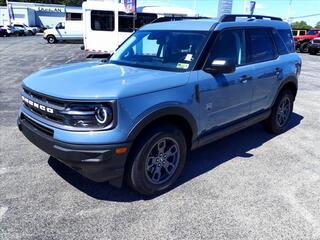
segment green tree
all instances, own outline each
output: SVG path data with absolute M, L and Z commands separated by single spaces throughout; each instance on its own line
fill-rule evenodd
M 317 23 L 315 27 L 316 28 L 320 28 L 320 21 L 318 22 Z
M 303 21 L 296 21 L 298 22 L 293 22 L 291 25 L 292 29 L 309 29 L 313 27 L 309 25 L 308 26 L 307 22 Z
M 0 0 L 0 6 L 5 6 L 6 5 L 6 1 L 4 0 Z

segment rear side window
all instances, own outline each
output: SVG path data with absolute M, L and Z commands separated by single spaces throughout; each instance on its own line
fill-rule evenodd
M 273 41 L 271 37 L 269 29 L 247 29 L 247 36 L 248 58 L 248 62 L 251 63 L 263 62 L 266 61 L 273 60 L 276 54 L 275 53 L 275 49 Z
M 95 10 L 91 12 L 91 29 L 97 31 L 114 31 L 114 12 L 110 11 L 97 11 Z
M 279 54 L 281 55 L 288 54 L 289 52 L 289 51 L 286 45 L 279 34 L 277 30 L 272 30 L 274 40 Z
M 233 59 L 237 66 L 244 65 L 246 62 L 246 56 L 244 30 L 237 29 L 239 30 L 226 30 L 221 32 L 218 36 L 210 52 L 208 60 L 208 64 L 211 64 L 215 59 L 222 58 Z
M 292 31 L 291 33 L 290 29 L 286 29 L 282 30 L 278 30 L 280 36 L 285 44 L 287 48 L 290 53 L 295 52 L 294 39 L 293 41 Z

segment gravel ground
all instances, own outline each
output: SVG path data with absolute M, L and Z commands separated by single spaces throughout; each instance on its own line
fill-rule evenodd
M 31 144 L 16 128 L 16 116 L 20 101 L 19 94 L 21 81 L 31 73 L 47 66 L 74 61 L 85 60 L 85 54 L 79 49 L 81 44 L 64 44 L 48 45 L 40 36 L 15 38 L 0 38 L 0 224 L 0 239 L 190 239 L 312 239 L 320 239 L 320 67 L 320 56 L 301 55 L 303 59 L 303 67 L 293 117 L 288 131 L 280 136 L 274 136 L 266 133 L 261 126 L 257 125 L 192 152 L 183 175 L 173 190 L 153 198 L 145 198 L 133 192 L 129 188 L 116 189 L 104 183 L 97 184 L 83 178 Z

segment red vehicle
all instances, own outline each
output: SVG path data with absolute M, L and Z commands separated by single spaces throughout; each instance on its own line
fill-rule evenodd
M 311 39 L 312 40 L 315 38 L 320 37 L 320 29 L 310 29 L 307 33 L 306 35 L 298 36 L 294 36 L 295 43 L 296 49 L 298 49 L 303 53 L 307 53 L 308 51 L 308 49 L 311 43 Z

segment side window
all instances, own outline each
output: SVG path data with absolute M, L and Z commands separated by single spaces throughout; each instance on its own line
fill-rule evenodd
M 298 35 L 298 31 L 297 30 L 293 30 L 292 32 L 293 36 L 297 36 Z M 300 34 L 301 36 L 301 33 Z
M 137 17 L 135 21 L 135 27 L 138 28 L 139 28 L 145 25 L 150 23 L 156 19 L 157 19 L 157 14 L 145 13 L 137 13 Z
M 248 50 L 248 59 L 249 63 L 254 63 L 272 60 L 275 56 L 275 49 L 273 41 L 270 35 L 270 33 L 268 29 L 247 29 L 247 35 L 246 35 Z
M 300 35 L 302 36 L 306 34 L 306 32 L 304 31 L 300 31 Z
M 81 21 L 82 19 L 82 13 L 67 13 L 66 16 L 66 20 L 73 21 Z
M 289 29 L 285 29 L 283 30 L 278 30 L 278 31 L 280 35 L 280 36 L 287 47 L 288 51 L 292 53 L 295 52 L 295 49 L 293 37 L 291 31 Z
M 280 36 L 277 30 L 272 30 L 274 40 L 279 54 L 281 55 L 288 54 L 289 52 L 286 45 Z
M 124 12 L 119 12 L 119 32 L 133 32 L 134 30 L 134 18 L 133 14 L 127 14 Z
M 225 30 L 220 33 L 217 38 L 210 52 L 208 60 L 208 64 L 211 64 L 215 59 L 222 58 L 233 59 L 237 66 L 238 66 L 242 65 L 246 63 L 246 54 L 245 37 L 244 30 L 239 29 L 237 30 Z
M 110 11 L 97 11 L 95 10 L 91 12 L 91 29 L 97 31 L 114 31 L 114 12 Z

